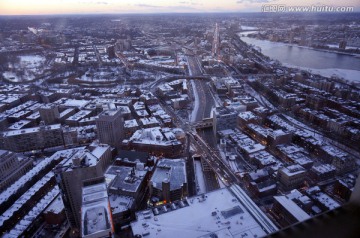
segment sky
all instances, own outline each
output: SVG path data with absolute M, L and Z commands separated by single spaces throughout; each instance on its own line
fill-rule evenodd
M 360 1 L 358 0 L 295 0 L 0 0 L 0 15 L 27 15 L 50 14 L 86 14 L 90 13 L 94 14 L 105 13 L 113 14 L 132 13 L 165 13 L 180 12 L 178 13 L 193 12 L 260 12 L 264 4 L 285 4 L 288 6 L 310 6 L 315 5 L 338 6 L 353 6 L 357 12 L 360 8 Z

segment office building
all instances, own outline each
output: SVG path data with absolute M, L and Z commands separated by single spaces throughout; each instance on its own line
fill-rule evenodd
M 107 110 L 100 113 L 98 118 L 96 119 L 96 123 L 98 134 L 98 136 L 100 143 L 105 143 L 117 148 L 119 147 L 123 137 L 124 132 L 123 131 L 124 120 L 122 114 L 122 110 L 113 109 L 111 110 Z
M 82 198 L 81 190 L 83 185 L 83 181 L 103 176 L 110 163 L 112 157 L 111 146 L 100 144 L 91 151 L 84 149 L 78 151 L 69 158 L 61 162 L 54 170 L 56 179 L 62 194 L 67 218 L 72 228 L 80 229 L 81 223 L 80 213 L 82 202 L 81 196 Z
M 53 104 L 48 104 L 41 106 L 39 109 L 40 116 L 42 121 L 47 125 L 53 124 L 57 123 L 60 117 L 60 113 L 57 105 Z
M 152 177 L 149 182 L 149 188 L 151 201 L 154 203 L 161 201 L 167 202 L 174 201 L 182 199 L 188 195 L 188 184 L 186 174 L 186 163 L 184 159 L 161 159 L 157 164 L 154 172 Z
M 105 175 L 106 181 L 108 185 L 108 190 L 110 205 L 112 212 L 112 217 L 115 229 L 117 229 L 126 224 L 127 224 L 135 218 L 135 212 L 140 206 L 146 197 L 148 188 L 147 183 L 149 179 L 150 172 L 145 168 L 143 163 L 138 162 L 138 163 L 131 167 L 127 166 L 118 166 L 114 165 L 110 166 Z
M 231 129 L 236 128 L 237 122 L 237 113 L 236 111 L 225 108 L 217 108 L 213 115 L 213 127 L 214 133 L 215 133 L 219 131 L 227 129 Z

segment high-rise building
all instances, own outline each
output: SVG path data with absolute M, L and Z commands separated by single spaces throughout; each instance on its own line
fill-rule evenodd
M 58 106 L 53 104 L 48 104 L 41 106 L 39 109 L 40 116 L 42 121 L 44 121 L 46 125 L 53 124 L 57 122 L 57 121 L 60 117 L 60 112 L 59 114 Z
M 123 131 L 124 120 L 122 115 L 122 111 L 119 109 L 115 109 L 111 110 L 107 110 L 100 113 L 98 118 L 96 120 L 96 124 L 98 133 L 98 137 L 101 144 L 102 143 L 108 144 L 114 147 L 119 147 L 123 137 L 124 132 Z
M 66 160 L 59 164 L 54 170 L 56 179 L 62 194 L 64 204 L 67 218 L 72 228 L 80 229 L 81 225 L 81 214 L 83 181 L 103 176 L 110 163 L 112 157 L 111 146 L 101 144 L 97 146 L 91 151 L 84 149 L 79 151 Z
M 127 38 L 129 39 L 121 39 L 117 40 L 115 47 L 116 50 L 121 52 L 124 51 L 130 50 L 132 48 L 132 44 L 131 39 Z
M 152 177 L 149 183 L 150 196 L 154 202 L 163 201 L 167 202 L 174 201 L 182 199 L 188 195 L 188 190 L 186 174 L 186 164 L 184 159 L 161 159 L 157 164 L 156 168 Z

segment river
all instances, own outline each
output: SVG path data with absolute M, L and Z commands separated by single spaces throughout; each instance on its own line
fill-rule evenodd
M 351 81 L 360 82 L 360 59 L 350 55 L 322 51 L 305 47 L 276 42 L 272 42 L 267 40 L 261 40 L 245 36 L 241 36 L 251 33 L 249 32 L 239 33 L 243 41 L 254 46 L 261 48 L 261 52 L 265 55 L 269 56 L 270 58 L 278 60 L 286 66 L 300 68 L 309 70 L 313 73 L 317 73 L 327 77 L 331 76 L 334 74 L 341 78 Z

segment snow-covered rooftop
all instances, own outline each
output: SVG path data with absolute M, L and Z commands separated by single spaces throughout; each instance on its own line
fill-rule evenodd
M 62 159 L 63 158 L 67 158 L 71 155 L 73 154 L 80 149 L 84 149 L 86 147 L 80 147 L 78 148 L 63 150 L 57 152 L 50 157 L 47 157 L 41 161 L 33 168 L 20 178 L 14 183 L 4 191 L 0 194 L 0 205 L 7 201 L 13 194 L 17 193 L 19 189 L 20 189 L 30 180 L 35 176 L 45 169 L 48 165 L 54 161 L 57 161 Z
M 275 227 L 258 208 L 252 207 L 257 205 L 247 203 L 251 199 L 247 199 L 234 192 L 238 189 L 233 187 L 216 190 L 209 193 L 189 198 L 183 202 L 179 202 L 171 204 L 166 204 L 159 207 L 155 214 L 154 209 L 137 212 L 137 221 L 131 223 L 132 228 L 134 235 L 139 234 L 150 238 L 153 237 L 159 238 L 166 237 L 216 237 L 239 237 L 261 237 L 269 233 L 264 224 L 262 219 L 266 219 L 271 230 L 276 231 Z
M 144 144 L 161 145 L 168 145 L 172 142 L 176 143 L 180 143 L 181 142 L 176 139 L 176 137 L 174 133 L 178 133 L 180 132 L 178 131 L 182 129 L 171 128 L 171 129 L 167 128 L 153 127 L 152 128 L 148 128 L 139 130 L 136 131 L 129 140 L 133 142 L 134 143 Z
M 3 132 L 3 136 L 5 137 L 14 136 L 22 134 L 26 134 L 35 133 L 43 129 L 46 130 L 54 130 L 59 129 L 61 128 L 61 124 L 53 124 L 55 125 L 50 125 L 42 127 L 41 126 L 39 127 L 26 128 L 17 130 L 7 131 Z
M 284 173 L 288 176 L 292 176 L 298 174 L 305 173 L 306 171 L 303 167 L 297 164 L 293 164 L 295 165 L 292 165 L 285 167 L 281 169 L 283 173 Z
M 44 195 L 40 201 L 34 205 L 32 209 L 20 220 L 18 222 L 12 230 L 2 236 L 2 237 L 11 238 L 15 238 L 20 237 L 23 233 L 35 220 L 49 204 L 53 201 L 55 197 L 59 195 L 60 193 L 58 186 L 55 186 L 54 188 Z
M 310 218 L 310 216 L 305 212 L 293 201 L 286 196 L 274 196 L 274 199 L 292 215 L 296 220 L 300 222 L 306 220 Z
M 56 197 L 46 209 L 44 212 L 45 213 L 51 213 L 58 214 L 64 210 L 64 203 L 63 205 L 62 195 L 61 197 L 60 195 Z
M 147 172 L 146 170 L 136 170 L 136 169 L 132 167 L 120 166 L 110 166 L 105 175 L 106 177 L 111 179 L 112 181 L 109 186 L 109 190 L 114 190 L 117 194 L 121 194 L 120 190 L 121 191 L 124 191 L 127 195 L 130 193 L 134 193 L 134 194 L 138 191 L 139 187 L 143 180 Z
M 321 164 L 317 166 L 314 166 L 310 169 L 313 171 L 319 174 L 322 174 L 331 172 L 335 172 L 336 170 L 335 166 L 328 164 Z
M 100 237 L 102 237 L 110 232 L 112 227 L 111 220 L 111 215 L 109 209 L 109 204 L 107 192 L 105 183 L 83 187 L 83 194 L 82 198 L 83 202 L 81 210 L 82 227 L 81 231 L 83 237 L 94 237 L 91 235 L 97 235 Z
M 174 190 L 178 189 L 182 187 L 184 183 L 187 183 L 186 171 L 186 167 L 185 160 L 183 159 L 161 159 L 157 164 L 156 168 L 150 181 L 154 187 L 155 187 L 160 190 L 162 190 L 162 182 L 166 180 L 170 183 L 170 190 Z

